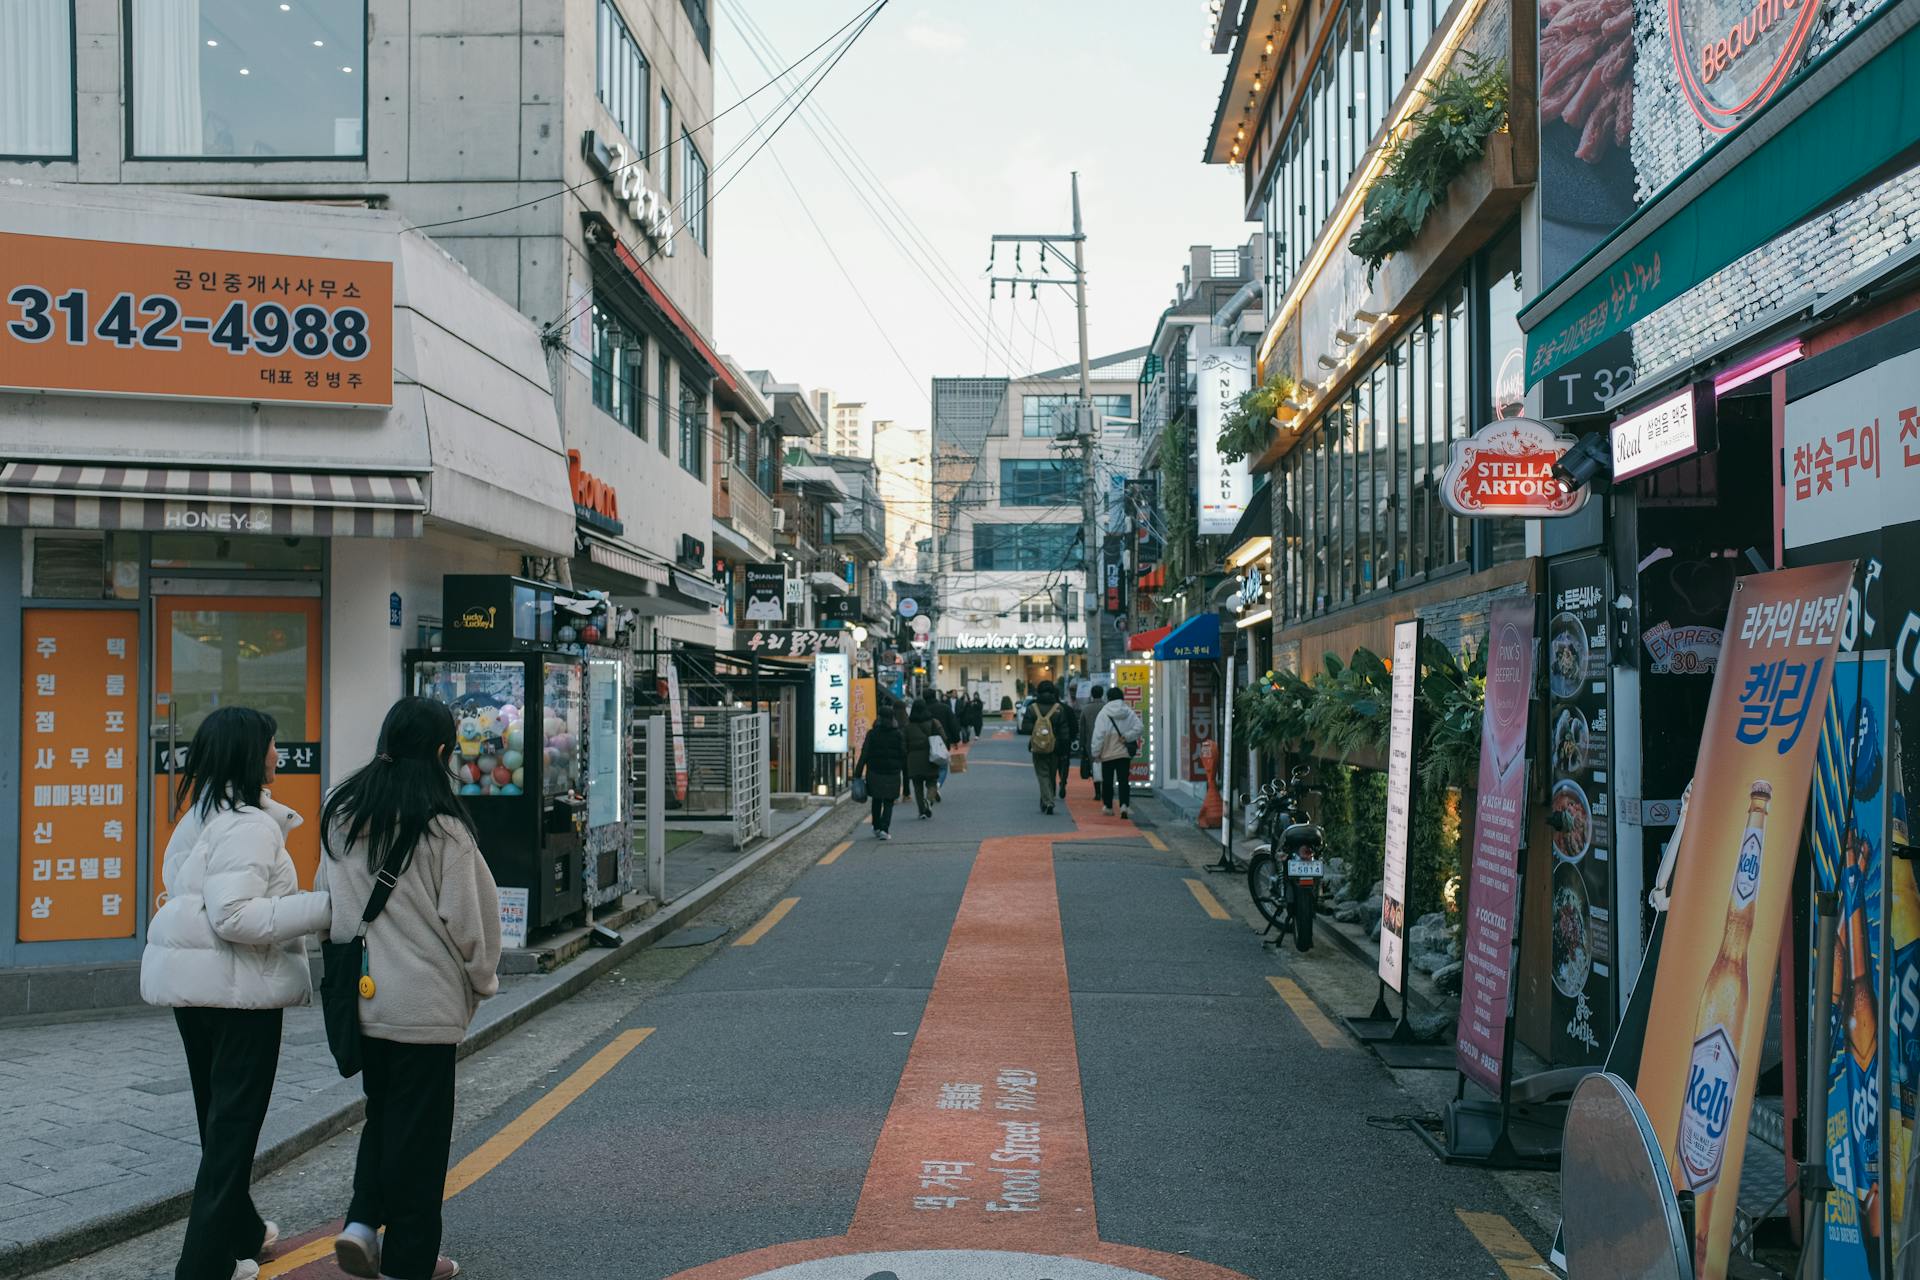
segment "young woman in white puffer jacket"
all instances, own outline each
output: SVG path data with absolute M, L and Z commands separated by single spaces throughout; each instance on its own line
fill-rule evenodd
M 251 1168 L 277 1071 L 283 1009 L 308 1003 L 312 988 L 305 940 L 330 924 L 330 898 L 325 892 L 302 892 L 284 838 L 302 819 L 268 792 L 277 768 L 276 724 L 269 715 L 249 708 L 224 707 L 209 714 L 193 738 L 174 802 L 181 815 L 164 857 L 162 875 L 167 899 L 149 925 L 141 972 L 141 994 L 148 1003 L 173 1007 L 186 1055 L 203 1153 L 175 1280 L 252 1280 L 279 1233 L 258 1215 L 249 1192 Z

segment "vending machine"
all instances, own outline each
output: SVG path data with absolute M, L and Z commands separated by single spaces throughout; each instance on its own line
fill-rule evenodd
M 512 577 L 453 575 L 446 578 L 444 648 L 410 651 L 405 657 L 405 685 L 411 693 L 445 703 L 455 716 L 457 741 L 453 771 L 474 823 L 480 847 L 500 887 L 526 889 L 528 929 L 546 928 L 585 912 L 583 869 L 588 804 L 583 770 L 588 704 L 587 660 L 554 647 L 554 588 Z

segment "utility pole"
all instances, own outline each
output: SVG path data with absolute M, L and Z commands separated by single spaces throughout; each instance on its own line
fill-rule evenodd
M 1096 450 L 1099 424 L 1094 421 L 1091 402 L 1084 246 L 1085 242 L 1078 187 L 1077 170 L 1072 175 L 1072 231 L 1065 234 L 995 234 L 991 238 L 995 246 L 1002 242 L 1039 245 L 1043 276 L 990 276 L 990 289 L 1004 283 L 1014 287 L 1026 284 L 1036 298 L 1038 286 L 1047 285 L 1073 289 L 1077 314 L 1079 370 L 1078 395 L 1070 421 L 1056 432 L 1056 446 L 1065 457 L 1077 455 L 1081 466 L 1082 531 L 1081 535 L 1084 575 L 1082 598 L 1089 669 L 1093 669 L 1101 651 L 1097 645 L 1098 565 Z M 1045 263 L 1049 255 L 1071 268 L 1071 280 L 1055 278 L 1046 273 Z M 1070 598 L 1062 588 L 1063 655 L 1070 655 L 1070 619 L 1065 604 Z M 1058 245 L 1072 244 L 1070 260 Z M 1070 659 L 1063 656 L 1062 676 L 1064 680 Z

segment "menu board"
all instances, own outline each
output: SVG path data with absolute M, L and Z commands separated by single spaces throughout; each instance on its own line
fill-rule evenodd
M 1379 975 L 1395 992 L 1404 992 L 1408 847 L 1412 806 L 1414 722 L 1421 626 L 1417 619 L 1396 623 L 1394 632 L 1389 737 L 1388 782 L 1384 844 L 1381 931 L 1379 942 Z
M 1545 650 L 1548 698 L 1548 821 L 1552 846 L 1549 925 L 1551 942 L 1552 1018 L 1551 1050 L 1555 1063 L 1576 1065 L 1601 1062 L 1611 1036 L 1614 1012 L 1612 955 L 1614 874 L 1611 859 L 1611 799 L 1609 781 L 1609 653 L 1607 645 L 1607 564 L 1597 553 L 1548 566 L 1549 610 Z
M 131 610 L 29 609 L 22 612 L 22 763 L 18 939 L 23 942 L 126 938 L 135 933 L 137 772 L 139 745 L 139 614 Z

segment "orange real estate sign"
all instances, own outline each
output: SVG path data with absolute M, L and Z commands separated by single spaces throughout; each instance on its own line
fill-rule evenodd
M 22 613 L 22 765 L 18 939 L 23 942 L 124 938 L 135 933 L 139 688 L 138 613 L 130 610 L 30 609 Z
M 333 259 L 0 233 L 0 371 L 0 387 L 23 390 L 382 407 L 392 405 L 393 290 L 391 261 Z

